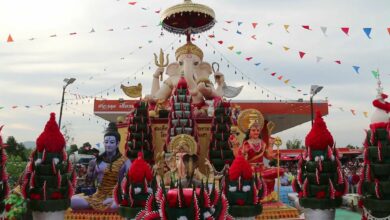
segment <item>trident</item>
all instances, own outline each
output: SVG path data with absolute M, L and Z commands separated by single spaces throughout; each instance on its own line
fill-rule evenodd
M 164 53 L 162 49 L 160 49 L 160 52 L 158 60 L 157 57 L 156 53 L 154 53 L 155 61 L 155 65 L 159 67 L 166 67 L 168 65 L 169 61 L 169 54 L 166 55 L 166 62 L 164 65 Z M 161 72 L 160 77 L 160 81 L 163 81 L 163 75 Z

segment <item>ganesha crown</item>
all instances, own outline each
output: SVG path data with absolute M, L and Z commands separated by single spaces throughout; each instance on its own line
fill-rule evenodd
M 178 48 L 175 53 L 176 59 L 177 61 L 179 57 L 184 54 L 193 54 L 197 56 L 202 60 L 203 60 L 203 53 L 201 49 L 197 46 L 194 44 L 190 42 L 187 42 L 186 44 Z

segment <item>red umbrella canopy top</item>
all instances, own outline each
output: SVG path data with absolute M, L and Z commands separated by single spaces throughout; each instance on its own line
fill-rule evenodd
M 162 14 L 161 20 L 163 28 L 169 32 L 179 34 L 196 34 L 204 32 L 211 29 L 216 23 L 214 10 L 209 7 L 205 5 L 193 3 L 191 0 L 184 0 L 184 2 L 180 4 L 175 5 L 165 10 Z

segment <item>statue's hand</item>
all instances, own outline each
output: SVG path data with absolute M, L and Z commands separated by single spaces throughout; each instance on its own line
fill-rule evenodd
M 164 73 L 164 67 L 158 67 L 153 75 L 154 78 L 158 78 L 160 76 Z
M 224 74 L 220 73 L 222 72 L 217 71 L 214 76 L 214 77 L 216 84 L 221 85 L 223 84 L 225 80 L 224 79 Z
M 239 144 L 237 138 L 233 133 L 231 136 L 230 134 L 229 141 L 233 144 L 231 145 L 235 145 L 234 146 Z

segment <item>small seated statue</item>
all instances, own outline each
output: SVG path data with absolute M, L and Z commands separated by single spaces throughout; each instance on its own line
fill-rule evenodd
M 179 180 L 183 187 L 201 186 L 202 181 L 207 183 L 207 179 L 211 183 L 214 179 L 214 168 L 206 158 L 205 164 L 208 170 L 208 174 L 206 175 L 201 172 L 199 168 L 199 158 L 196 154 L 197 150 L 197 145 L 195 141 L 191 135 L 182 134 L 174 137 L 171 141 L 169 146 L 170 146 L 171 157 L 170 157 L 168 166 L 170 170 L 164 173 L 162 177 L 165 185 L 176 184 Z
M 97 158 L 89 162 L 86 179 L 87 181 L 96 183 L 97 191 L 90 196 L 76 195 L 73 196 L 71 202 L 71 206 L 73 210 L 87 209 L 91 208 L 98 211 L 112 210 L 112 211 L 118 208 L 118 204 L 115 203 L 112 197 L 112 193 L 115 186 L 118 181 L 120 182 L 126 174 L 132 162 L 125 156 L 121 155 L 118 147 L 120 140 L 120 135 L 117 130 L 115 123 L 111 122 L 108 127 L 104 136 L 104 142 L 105 152 L 97 157 Z

